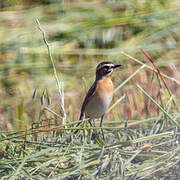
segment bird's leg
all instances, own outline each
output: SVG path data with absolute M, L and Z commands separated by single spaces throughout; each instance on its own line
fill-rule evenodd
M 97 135 L 97 131 L 94 129 L 93 131 L 92 138 L 95 138 Z M 93 125 L 91 121 L 91 118 L 89 121 L 90 126 L 93 127 Z
M 101 130 L 103 137 L 104 140 L 105 138 L 104 137 L 104 133 L 102 127 L 104 118 L 104 114 L 103 116 L 102 114 L 100 124 Z

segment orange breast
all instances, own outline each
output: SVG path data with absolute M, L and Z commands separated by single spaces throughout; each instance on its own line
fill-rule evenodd
M 105 114 L 111 102 L 113 95 L 113 84 L 110 77 L 106 77 L 105 79 L 101 80 L 98 81 L 97 88 L 95 92 L 91 97 L 85 109 L 85 115 L 90 118 L 98 118 Z
M 109 76 L 104 79 L 99 81 L 97 89 L 97 92 L 100 97 L 105 98 L 103 97 L 101 96 L 108 96 L 106 95 L 111 96 L 113 96 L 113 91 L 114 89 L 112 81 L 110 76 Z

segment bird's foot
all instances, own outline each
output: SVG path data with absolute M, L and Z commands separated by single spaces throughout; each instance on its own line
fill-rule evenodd
M 100 137 L 99 136 L 97 132 L 93 132 L 91 139 L 95 141 L 97 143 L 102 147 L 104 144 L 104 142 L 102 138 Z
M 91 139 L 93 140 L 98 137 L 98 135 L 97 131 L 94 131 L 92 134 Z

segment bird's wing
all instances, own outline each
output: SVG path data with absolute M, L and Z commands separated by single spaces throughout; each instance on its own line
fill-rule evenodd
M 81 120 L 84 114 L 85 108 L 89 101 L 91 96 L 93 95 L 97 87 L 97 83 L 95 81 L 89 90 L 85 98 L 81 108 L 81 112 L 79 120 Z

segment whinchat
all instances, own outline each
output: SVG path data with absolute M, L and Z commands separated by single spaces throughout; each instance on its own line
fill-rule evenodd
M 89 122 L 92 127 L 91 119 L 97 119 L 101 117 L 100 126 L 101 127 L 102 127 L 104 116 L 110 104 L 113 97 L 113 93 L 114 89 L 113 83 L 111 78 L 112 72 L 113 74 L 114 69 L 121 67 L 121 65 L 119 64 L 115 64 L 111 62 L 105 61 L 107 62 L 102 62 L 97 66 L 96 71 L 96 76 L 95 80 L 93 84 L 89 90 L 85 98 L 81 108 L 80 118 L 78 119 L 82 120 L 83 118 L 84 117 L 89 119 Z M 104 134 L 102 129 L 103 138 L 104 138 Z M 78 131 L 77 129 L 75 133 L 79 132 Z M 80 123 L 76 125 L 79 126 Z

